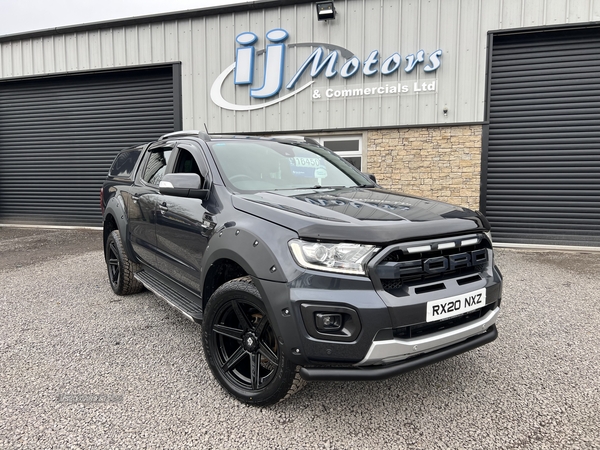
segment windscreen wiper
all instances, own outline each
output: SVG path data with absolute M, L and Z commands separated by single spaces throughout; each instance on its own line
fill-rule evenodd
M 336 186 L 330 186 L 315 185 L 311 186 L 304 186 L 285 188 L 281 188 L 271 189 L 268 191 L 277 191 L 298 190 L 310 190 L 331 189 L 335 189 L 350 188 L 347 186 L 342 185 Z M 355 187 L 357 186 L 353 186 L 351 187 Z
M 318 184 L 311 187 L 305 188 L 308 189 L 337 189 L 346 188 L 349 186 L 342 186 L 344 185 L 336 186 L 323 186 Z

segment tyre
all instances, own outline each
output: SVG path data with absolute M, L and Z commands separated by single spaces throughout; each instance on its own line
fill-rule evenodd
M 218 288 L 210 298 L 206 307 L 203 323 L 203 346 L 207 361 L 215 377 L 224 389 L 232 396 L 245 403 L 260 406 L 270 405 L 290 396 L 301 388 L 305 383 L 298 373 L 298 368 L 287 359 L 282 345 L 278 340 L 258 291 L 249 277 L 242 277 L 228 282 Z
M 119 295 L 125 295 L 134 294 L 142 291 L 144 287 L 139 281 L 134 278 L 134 274 L 141 269 L 140 265 L 130 261 L 124 249 L 118 230 L 113 230 L 106 241 L 105 254 L 110 284 L 114 292 Z

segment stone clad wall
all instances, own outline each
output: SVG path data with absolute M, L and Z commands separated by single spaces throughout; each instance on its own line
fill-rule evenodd
M 480 125 L 470 126 L 413 128 L 374 130 L 368 132 L 367 143 L 367 172 L 374 174 L 377 178 L 379 184 L 386 188 L 406 193 L 443 201 L 475 209 L 479 209 L 482 130 Z

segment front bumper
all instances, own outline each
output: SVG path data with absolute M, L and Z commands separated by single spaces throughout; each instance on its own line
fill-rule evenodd
M 381 341 L 374 341 L 365 358 L 355 366 L 366 366 L 383 364 L 387 364 L 412 357 L 416 355 L 433 351 L 437 349 L 449 346 L 479 334 L 483 333 L 495 324 L 499 313 L 499 308 L 490 311 L 478 320 L 473 321 L 461 326 L 456 327 L 429 334 L 421 338 L 407 339 L 393 339 Z
M 470 274 L 442 279 L 445 289 L 417 291 L 429 284 L 438 285 L 438 280 L 425 284 L 406 284 L 406 294 L 395 296 L 376 287 L 370 278 L 308 271 L 290 283 L 260 282 L 258 286 L 264 299 L 268 297 L 280 342 L 289 350 L 288 359 L 295 364 L 304 367 L 302 374 L 308 379 L 378 379 L 418 368 L 493 341 L 497 335 L 495 327 L 502 296 L 502 277 L 490 258 L 490 265 L 475 281 Z M 486 304 L 481 309 L 439 321 L 427 321 L 427 303 L 482 290 L 486 291 Z M 315 317 L 319 313 L 343 313 L 350 308 L 357 314 L 346 316 L 352 319 L 351 335 L 343 336 L 323 333 L 315 328 Z
M 493 341 L 497 338 L 498 334 L 495 324 L 493 325 L 483 334 L 477 335 L 459 343 L 422 355 L 419 357 L 384 366 L 356 367 L 304 367 L 300 369 L 300 374 L 305 380 L 314 381 L 369 381 L 386 379 L 433 364 L 458 355 L 484 345 Z

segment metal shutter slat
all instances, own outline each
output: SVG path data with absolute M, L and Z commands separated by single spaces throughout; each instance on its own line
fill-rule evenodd
M 122 71 L 81 74 L 21 80 L 11 80 L 0 83 L 0 223 L 69 225 L 74 226 L 101 226 L 99 191 L 114 157 L 120 149 L 143 142 L 157 139 L 160 135 L 180 129 L 180 124 L 175 123 L 176 92 L 173 65 Z
M 494 35 L 492 39 L 491 72 L 489 91 L 488 138 L 486 144 L 485 191 L 482 196 L 482 207 L 491 223 L 495 241 L 508 243 L 600 246 L 600 57 L 598 53 L 600 38 L 599 28 L 583 28 L 576 30 L 564 30 L 533 33 Z

